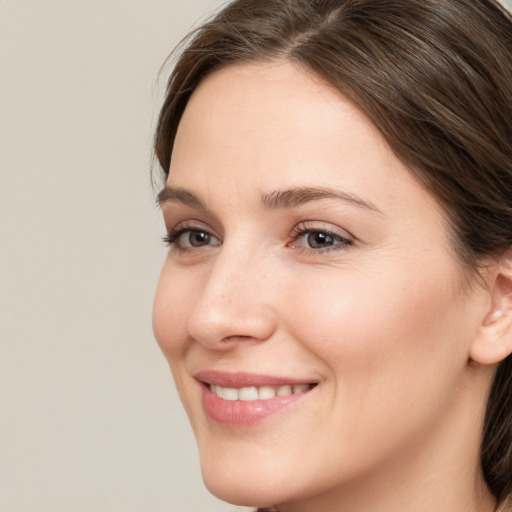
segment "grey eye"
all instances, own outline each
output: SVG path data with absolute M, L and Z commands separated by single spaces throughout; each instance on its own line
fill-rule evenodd
M 339 245 L 341 246 L 350 243 L 347 239 L 333 233 L 327 231 L 309 230 L 303 233 L 298 239 L 298 245 L 301 247 L 311 249 L 323 249 Z
M 219 242 L 216 237 L 205 231 L 193 229 L 189 229 L 184 231 L 177 237 L 176 241 L 179 246 L 183 248 L 197 248 L 206 246 L 211 245 L 219 245 Z
M 319 231 L 313 231 L 304 236 L 308 247 L 315 249 L 318 249 L 328 247 L 340 242 L 342 237 L 337 237 L 328 233 Z
M 211 235 L 203 231 L 191 231 L 183 234 L 184 241 L 184 245 L 192 247 L 200 247 L 209 244 L 212 238 Z

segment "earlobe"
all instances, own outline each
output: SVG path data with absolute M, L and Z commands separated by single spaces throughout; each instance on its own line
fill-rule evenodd
M 470 359 L 477 363 L 487 365 L 497 364 L 512 353 L 512 253 L 510 249 L 503 257 L 494 275 L 494 279 L 490 284 L 490 308 L 484 318 L 470 349 Z

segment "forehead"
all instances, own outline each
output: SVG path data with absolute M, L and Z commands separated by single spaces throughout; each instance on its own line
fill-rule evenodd
M 186 113 L 190 118 L 198 109 L 202 117 L 214 115 L 218 123 L 225 121 L 231 122 L 234 117 L 250 116 L 250 124 L 257 123 L 255 131 L 265 125 L 269 129 L 278 129 L 284 125 L 288 128 L 305 128 L 312 122 L 320 120 L 323 124 L 342 110 L 344 115 L 358 115 L 356 108 L 349 104 L 344 96 L 311 73 L 307 73 L 291 63 L 284 61 L 267 63 L 253 63 L 229 66 L 220 69 L 203 80 L 193 94 L 187 106 Z M 306 119 L 310 122 L 303 124 Z
M 191 188 L 199 194 L 218 192 L 221 188 L 236 195 L 247 193 L 261 195 L 284 188 L 309 186 L 340 187 L 347 192 L 367 196 L 372 203 L 405 203 L 407 197 L 422 196 L 427 202 L 436 202 L 393 153 L 380 133 L 367 117 L 339 92 L 289 62 L 256 63 L 226 67 L 207 77 L 192 95 L 180 123 L 175 141 L 168 182 L 172 186 Z
M 205 79 L 191 97 L 178 128 L 171 165 L 170 180 L 180 179 L 182 169 L 186 169 L 187 178 L 191 179 L 195 171 L 207 167 L 210 172 L 221 172 L 244 170 L 245 178 L 264 175 L 268 179 L 277 180 L 281 177 L 286 180 L 322 179 L 322 175 L 330 181 L 340 178 L 340 160 L 345 168 L 379 167 L 388 169 L 398 162 L 393 156 L 384 139 L 370 121 L 340 93 L 290 63 L 257 63 L 224 68 Z M 365 177 L 363 172 L 357 171 L 353 176 Z

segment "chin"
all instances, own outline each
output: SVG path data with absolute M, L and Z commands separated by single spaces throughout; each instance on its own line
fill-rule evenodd
M 208 490 L 219 499 L 238 506 L 255 507 L 270 507 L 279 503 L 288 502 L 293 494 L 293 486 L 289 475 L 280 467 L 275 457 L 263 461 L 261 455 L 252 458 L 241 456 L 226 457 L 226 453 L 221 454 L 209 452 L 208 456 L 201 456 L 201 469 L 204 482 Z
M 280 482 L 269 482 L 267 478 L 261 477 L 254 478 L 254 473 L 249 477 L 243 472 L 238 475 L 230 473 L 219 472 L 213 473 L 203 470 L 203 479 L 206 487 L 213 495 L 220 499 L 233 505 L 258 508 L 263 507 L 270 507 L 285 500 Z M 263 472 L 265 476 L 267 472 Z

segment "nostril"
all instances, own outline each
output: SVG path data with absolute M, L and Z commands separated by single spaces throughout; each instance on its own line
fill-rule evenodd
M 245 341 L 243 342 L 252 341 L 259 341 L 251 336 L 243 335 L 229 335 L 231 336 L 227 336 L 221 341 L 228 342 L 234 342 Z

